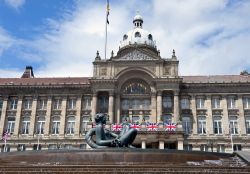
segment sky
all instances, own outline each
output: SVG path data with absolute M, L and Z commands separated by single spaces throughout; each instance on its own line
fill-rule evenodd
M 163 58 L 171 58 L 173 48 L 179 61 L 179 74 L 183 76 L 192 75 L 210 75 L 239 74 L 244 70 L 250 71 L 250 0 L 131 0 L 109 0 L 110 4 L 110 10 L 108 30 L 108 38 L 107 55 L 110 56 L 112 50 L 117 53 L 122 36 L 134 27 L 132 21 L 138 10 L 144 20 L 143 29 L 150 31 Z M 101 58 L 104 58 L 106 4 L 106 0 L 0 0 L 0 77 L 20 77 L 27 65 L 32 66 L 36 77 L 91 77 L 93 70 L 92 63 L 96 55 L 96 51 L 99 50 Z

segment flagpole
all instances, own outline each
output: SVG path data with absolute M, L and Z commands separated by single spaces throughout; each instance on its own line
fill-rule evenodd
M 106 0 L 106 14 L 105 27 L 105 61 L 106 59 L 107 45 L 107 30 L 108 18 L 109 8 L 108 10 L 109 7 L 108 0 Z

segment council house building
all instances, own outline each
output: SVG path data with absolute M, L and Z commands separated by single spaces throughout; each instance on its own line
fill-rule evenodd
M 119 124 L 123 122 L 136 123 L 141 126 L 133 145 L 139 148 L 148 148 L 171 149 L 197 151 L 232 152 L 232 149 L 237 150 L 250 151 L 250 77 L 247 72 L 243 72 L 239 75 L 188 76 L 179 76 L 178 71 L 179 61 L 173 50 L 168 58 L 161 57 L 152 33 L 143 28 L 143 19 L 138 13 L 133 19 L 133 29 L 123 35 L 117 54 L 111 53 L 111 57 L 107 59 L 102 59 L 97 52 L 93 62 L 93 77 L 78 77 L 50 78 L 34 77 L 32 66 L 27 66 L 21 78 L 0 78 L 0 134 L 4 135 L 7 131 L 6 142 L 1 141 L 1 151 L 13 151 L 57 149 L 63 148 L 70 149 L 75 148 L 82 149 L 89 148 L 85 140 L 85 133 L 94 126 L 94 118 L 97 113 L 107 113 L 108 117 L 106 128 L 112 130 L 112 124 Z M 176 123 L 176 128 L 171 131 L 166 131 L 164 123 Z M 147 123 L 157 123 L 155 129 L 148 130 Z

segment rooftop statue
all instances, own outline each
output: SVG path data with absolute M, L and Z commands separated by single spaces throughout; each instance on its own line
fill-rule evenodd
M 100 114 L 96 114 L 95 120 L 96 124 L 96 127 L 89 130 L 85 136 L 87 144 L 91 147 L 94 148 L 99 148 L 118 147 L 134 147 L 130 144 L 132 144 L 137 134 L 137 130 L 132 128 L 133 129 L 128 129 L 128 127 L 126 126 L 124 126 L 119 135 L 116 134 L 104 128 L 104 126 L 106 123 L 106 114 L 98 113 Z M 93 137 L 95 134 L 95 141 L 94 143 Z

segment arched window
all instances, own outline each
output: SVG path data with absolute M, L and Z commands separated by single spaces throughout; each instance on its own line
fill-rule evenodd
M 126 34 L 123 36 L 123 40 L 126 40 L 128 37 Z
M 140 32 L 135 32 L 135 37 L 141 37 L 141 36 Z
M 153 40 L 153 38 L 151 34 L 149 34 L 148 37 L 149 40 Z
M 149 93 L 149 89 L 147 88 L 145 84 L 138 82 L 132 82 L 127 85 L 125 87 L 123 91 L 124 94 L 144 94 Z

